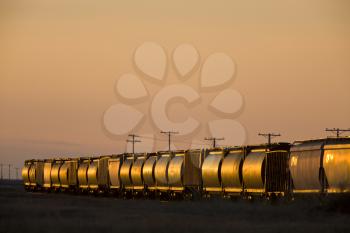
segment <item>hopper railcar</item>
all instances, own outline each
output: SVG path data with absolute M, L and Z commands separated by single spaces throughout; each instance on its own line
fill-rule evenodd
M 255 146 L 249 146 L 244 150 L 246 153 L 243 163 L 242 169 L 243 189 L 243 196 L 250 198 L 259 196 L 266 198 L 272 198 L 285 196 L 289 194 L 290 190 L 290 185 L 288 169 L 288 164 L 290 144 L 288 143 L 276 143 L 272 144 L 268 144 Z
M 78 182 L 77 168 L 78 168 L 79 159 L 69 158 L 65 159 L 61 159 L 61 165 L 59 169 L 59 173 L 60 191 L 65 192 L 72 192 L 76 191 L 77 186 Z
M 243 162 L 246 156 L 246 147 L 235 147 L 228 150 L 227 149 L 227 153 L 222 162 L 221 168 L 220 170 L 222 190 L 224 196 L 231 198 L 238 197 L 242 195 L 244 191 L 244 187 L 242 172 Z
M 289 186 L 288 161 L 290 144 L 285 143 L 270 144 L 249 146 L 226 148 L 217 148 L 208 150 L 202 168 L 203 186 L 204 196 L 209 197 L 215 195 L 222 195 L 226 197 L 234 197 L 241 196 L 249 198 L 256 197 L 266 197 L 283 196 L 289 193 Z
M 155 194 L 160 197 L 162 198 L 166 197 L 165 198 L 169 197 L 170 191 L 169 193 L 168 176 L 168 169 L 170 161 L 174 156 L 174 152 L 168 151 L 169 152 L 164 152 L 160 151 L 162 152 L 158 152 L 158 155 L 154 169 L 154 175 L 156 183 L 155 190 L 156 190 Z
M 123 196 L 126 197 L 132 197 L 133 185 L 131 174 L 132 169 L 133 165 L 136 155 L 132 154 L 124 154 L 123 157 L 123 163 L 121 166 L 120 171 L 121 191 Z
M 110 158 L 110 156 L 101 156 L 99 157 L 94 157 L 89 160 L 89 162 L 87 170 L 86 169 L 87 183 L 88 191 L 91 193 L 104 193 L 109 191 L 108 166 L 108 161 Z
M 79 192 L 84 193 L 88 193 L 89 191 L 88 174 L 88 170 L 91 160 L 91 158 L 87 157 L 83 157 L 79 159 L 78 170 L 77 169 L 78 181 L 78 188 Z
M 117 196 L 121 195 L 122 185 L 120 177 L 120 170 L 123 163 L 123 155 L 112 155 L 108 160 L 108 170 L 109 188 L 109 192 Z
M 292 144 L 286 143 L 279 143 L 220 148 L 167 151 L 149 153 L 123 154 L 107 156 L 37 160 L 26 160 L 22 172 L 24 186 L 26 190 L 39 191 L 68 191 L 84 193 L 111 193 L 126 197 L 158 197 L 170 199 L 193 199 L 197 197 L 203 197 L 220 196 L 234 198 L 240 197 L 249 199 L 256 198 L 295 197 L 301 195 L 317 195 L 322 196 L 340 194 L 350 195 L 350 137 L 343 137 L 301 141 Z
M 149 153 L 145 162 L 144 163 L 142 170 L 142 176 L 144 184 L 144 196 L 147 197 L 155 197 L 157 191 L 156 187 L 157 187 L 156 183 L 155 174 L 155 169 L 156 163 L 158 159 L 159 155 L 158 153 Z
M 150 170 L 151 178 L 147 173 L 149 168 L 150 162 L 147 163 L 148 158 L 153 154 L 147 153 L 142 153 L 128 154 L 128 153 L 121 156 L 122 163 L 120 166 L 119 177 L 120 175 L 119 192 L 124 198 L 139 197 L 145 196 L 148 192 L 147 191 L 147 185 L 153 185 L 154 173 L 153 168 L 155 167 L 151 166 L 151 172 Z M 152 162 L 152 157 L 150 161 Z M 145 172 L 145 174 L 142 173 Z
M 145 188 L 145 186 L 142 173 L 144 164 L 148 157 L 148 154 L 146 153 L 142 153 L 138 154 L 135 154 L 135 155 L 132 167 L 131 168 L 130 174 L 132 183 L 132 195 L 136 197 L 139 197 L 143 195 Z
M 51 191 L 52 185 L 51 178 L 51 174 L 52 164 L 54 160 L 55 159 L 46 159 L 44 160 L 43 171 L 43 190 L 47 191 Z
M 289 166 L 291 175 L 292 189 L 292 194 L 296 196 L 305 194 L 309 195 L 314 193 L 319 195 L 342 194 L 350 193 L 350 137 L 344 137 L 342 138 L 330 138 L 302 141 L 298 141 L 294 143 L 290 151 L 290 155 Z
M 174 153 L 174 157 L 170 160 L 168 170 L 168 183 L 170 194 L 174 198 L 178 197 L 188 199 L 195 199 L 199 198 L 202 192 L 202 187 L 201 166 L 203 162 L 204 158 L 204 150 L 200 149 L 192 149 L 194 150 L 178 151 Z
M 22 177 L 24 184 L 25 189 L 28 190 L 33 191 L 37 191 L 42 190 L 44 180 L 43 173 L 43 168 L 44 164 L 43 160 L 38 160 L 34 159 L 32 160 L 26 160 L 23 168 L 22 169 Z
M 232 197 L 241 196 L 244 190 L 244 186 L 242 176 L 242 167 L 244 159 L 246 155 L 246 147 L 233 147 L 231 148 L 222 148 L 208 149 L 206 152 L 206 157 L 203 163 L 202 169 L 203 187 L 204 195 L 205 197 L 218 196 Z
M 201 168 L 204 156 L 203 150 L 198 149 L 196 150 L 181 150 L 169 152 L 160 152 L 154 170 L 156 182 L 156 188 L 158 196 L 165 198 L 174 199 L 189 199 L 198 198 L 201 194 L 202 189 Z
M 64 162 L 64 159 L 53 159 L 55 160 L 51 161 L 51 169 L 47 169 L 46 173 L 47 172 L 50 171 L 51 187 L 50 191 L 56 191 L 54 192 L 60 191 L 61 184 L 60 181 L 59 173 L 60 169 Z M 48 176 L 48 174 L 45 175 Z
M 227 153 L 227 149 L 223 148 L 212 148 L 214 149 L 209 149 L 205 150 L 205 158 L 201 169 L 203 186 L 203 190 L 204 194 L 206 197 L 210 197 L 211 195 L 222 194 L 221 177 L 221 168 L 222 162 L 224 158 Z

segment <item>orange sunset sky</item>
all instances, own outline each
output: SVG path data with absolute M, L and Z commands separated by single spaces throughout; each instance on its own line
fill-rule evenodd
M 107 154 L 125 152 L 125 137 L 110 136 L 102 124 L 103 114 L 110 106 L 121 101 L 114 89 L 115 82 L 122 74 L 136 70 L 132 58 L 136 48 L 145 41 L 154 41 L 164 48 L 169 59 L 175 47 L 182 43 L 189 43 L 195 46 L 202 59 L 215 52 L 224 52 L 234 59 L 237 70 L 231 87 L 240 92 L 244 99 L 244 105 L 240 112 L 232 117 L 241 123 L 246 131 L 246 143 L 260 143 L 265 140 L 257 136 L 258 132 L 274 131 L 282 134 L 281 141 L 289 141 L 327 136 L 324 127 L 350 128 L 350 122 L 350 0 L 265 0 L 170 1 L 66 0 L 55 1 L 39 0 L 1 0 L 0 8 L 0 162 L 21 167 L 25 159 L 51 157 Z M 179 121 L 187 118 L 191 111 L 182 104 L 176 104 L 167 112 Z M 175 79 L 176 74 L 170 64 L 166 75 Z M 138 106 L 145 114 L 148 110 L 146 104 Z M 152 84 L 148 88 L 155 91 L 159 87 Z M 186 148 L 187 144 L 178 144 L 176 148 Z M 193 137 L 203 140 L 204 133 Z M 209 113 L 203 112 L 202 116 L 205 120 Z M 199 70 L 192 74 L 198 79 Z

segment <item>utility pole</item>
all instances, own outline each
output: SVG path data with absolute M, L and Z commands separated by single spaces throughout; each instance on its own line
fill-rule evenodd
M 16 171 L 16 180 L 18 180 L 19 176 L 19 168 L 16 167 L 15 169 Z
M 168 143 L 169 153 L 171 150 L 171 135 L 174 134 L 179 134 L 179 132 L 171 131 L 161 131 L 160 133 L 168 135 Z
M 4 179 L 3 170 L 5 164 L 1 163 L 0 162 L 1 172 L 1 180 L 3 180 Z
M 342 133 L 346 132 L 350 132 L 350 129 L 344 129 L 336 128 L 330 129 L 326 128 L 325 131 L 328 132 L 336 133 L 337 138 L 339 138 Z
M 3 180 L 3 165 L 5 165 L 1 163 L 0 165 L 1 169 L 1 180 Z
M 220 140 L 224 140 L 224 138 L 221 138 L 212 137 L 208 138 L 204 138 L 204 140 L 211 141 L 213 142 L 213 148 L 216 148 L 216 144 L 217 146 L 216 142 Z
M 259 133 L 258 136 L 262 136 L 266 138 L 268 138 L 268 145 L 271 145 L 271 140 L 272 138 L 281 136 L 281 134 L 269 133 Z
M 13 165 L 9 164 L 8 165 L 8 178 L 10 181 L 11 177 L 11 166 Z
M 133 134 L 129 134 L 131 135 L 127 135 L 133 139 L 129 140 L 129 139 L 125 141 L 130 142 L 132 143 L 132 152 L 134 155 L 135 151 L 135 143 L 141 142 L 141 140 L 136 140 L 136 138 L 140 137 L 140 136 Z

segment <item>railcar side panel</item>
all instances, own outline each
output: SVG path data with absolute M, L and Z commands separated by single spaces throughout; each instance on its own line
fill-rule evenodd
M 89 160 L 83 160 L 85 161 L 80 161 L 80 163 L 78 169 L 78 180 L 79 188 L 83 189 L 87 189 L 89 187 L 88 184 L 88 174 L 87 174 L 90 162 Z
M 222 184 L 225 192 L 237 192 L 239 193 L 243 191 L 242 180 L 242 168 L 244 155 L 244 151 L 232 151 L 234 152 L 229 152 L 229 153 L 223 160 L 221 168 L 221 174 Z
M 99 161 L 95 160 L 90 163 L 87 171 L 88 183 L 88 187 L 91 189 L 97 189 L 98 187 L 98 162 Z
M 23 168 L 22 169 L 22 176 L 23 182 L 25 186 L 29 186 L 30 184 L 29 176 L 29 172 L 31 165 L 31 164 L 26 162 Z
M 204 157 L 203 150 L 188 150 L 185 152 L 184 159 L 184 164 L 183 185 L 187 187 L 192 186 L 198 187 L 202 185 L 202 177 L 201 168 L 203 161 Z
M 156 184 L 155 179 L 155 169 L 157 158 L 157 156 L 151 156 L 145 161 L 142 172 L 144 183 L 147 187 L 149 189 L 154 189 Z
M 145 161 L 145 157 L 138 157 L 134 162 L 131 169 L 131 178 L 134 190 L 135 189 L 143 189 L 144 185 L 143 182 L 142 173 L 142 169 Z
M 131 171 L 131 170 L 133 163 L 133 158 L 127 158 L 123 163 L 120 170 L 120 174 L 121 182 L 124 188 L 128 189 L 132 189 Z
M 184 167 L 184 155 L 179 155 L 177 156 L 176 156 L 170 160 L 168 168 L 168 182 L 169 186 L 176 187 L 183 187 L 183 183 Z
M 120 168 L 122 163 L 121 158 L 113 158 L 108 160 L 108 168 L 110 184 L 110 188 L 115 189 L 119 189 L 121 185 L 120 180 L 119 171 L 120 173 Z
M 350 144 L 342 144 L 340 145 L 327 145 L 324 147 L 324 151 L 323 164 L 328 185 L 327 190 L 328 193 L 339 193 L 350 192 Z
M 61 187 L 66 188 L 73 187 L 77 185 L 77 161 L 71 160 L 73 161 L 69 160 L 68 161 L 64 161 L 64 162 L 61 167 L 59 173 L 59 177 L 61 185 Z
M 243 163 L 242 174 L 245 187 L 245 191 L 249 193 L 259 192 L 264 192 L 265 176 L 265 153 L 263 152 L 256 152 L 252 151 L 254 152 L 249 153 L 245 159 Z
M 322 165 L 323 149 L 323 143 L 319 142 L 317 143 L 306 143 L 301 145 L 293 146 L 291 149 L 291 153 L 289 163 L 289 167 L 291 174 L 294 187 L 294 191 L 295 193 L 322 192 L 322 184 L 320 180 L 320 173 Z
M 59 188 L 61 186 L 59 176 L 59 171 L 62 164 L 62 162 L 60 161 L 56 161 L 52 164 L 51 173 L 51 179 L 52 187 Z
M 50 160 L 44 162 L 44 178 L 43 187 L 47 189 L 51 188 L 51 175 L 52 161 Z
M 203 187 L 205 191 L 212 191 L 216 192 L 218 191 L 222 192 L 221 181 L 221 167 L 222 161 L 224 157 L 224 152 L 222 151 L 214 151 L 209 153 L 209 154 L 205 159 L 203 163 L 202 170 Z
M 171 159 L 170 155 L 162 155 L 157 161 L 155 167 L 155 178 L 157 186 L 157 189 L 163 189 L 167 187 L 168 185 L 168 169 L 169 163 Z

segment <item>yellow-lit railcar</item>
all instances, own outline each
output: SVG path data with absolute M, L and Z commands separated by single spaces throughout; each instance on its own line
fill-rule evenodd
M 108 160 L 112 157 L 108 156 L 99 156 L 101 157 L 93 158 L 91 159 L 87 171 L 87 179 L 88 187 L 90 192 L 107 192 L 109 187 L 108 170 Z
M 44 162 L 41 160 L 28 160 L 24 162 L 26 163 L 22 169 L 22 177 L 25 187 L 25 189 L 36 191 L 37 190 L 41 190 L 43 185 L 43 181 L 44 179 L 43 174 Z

